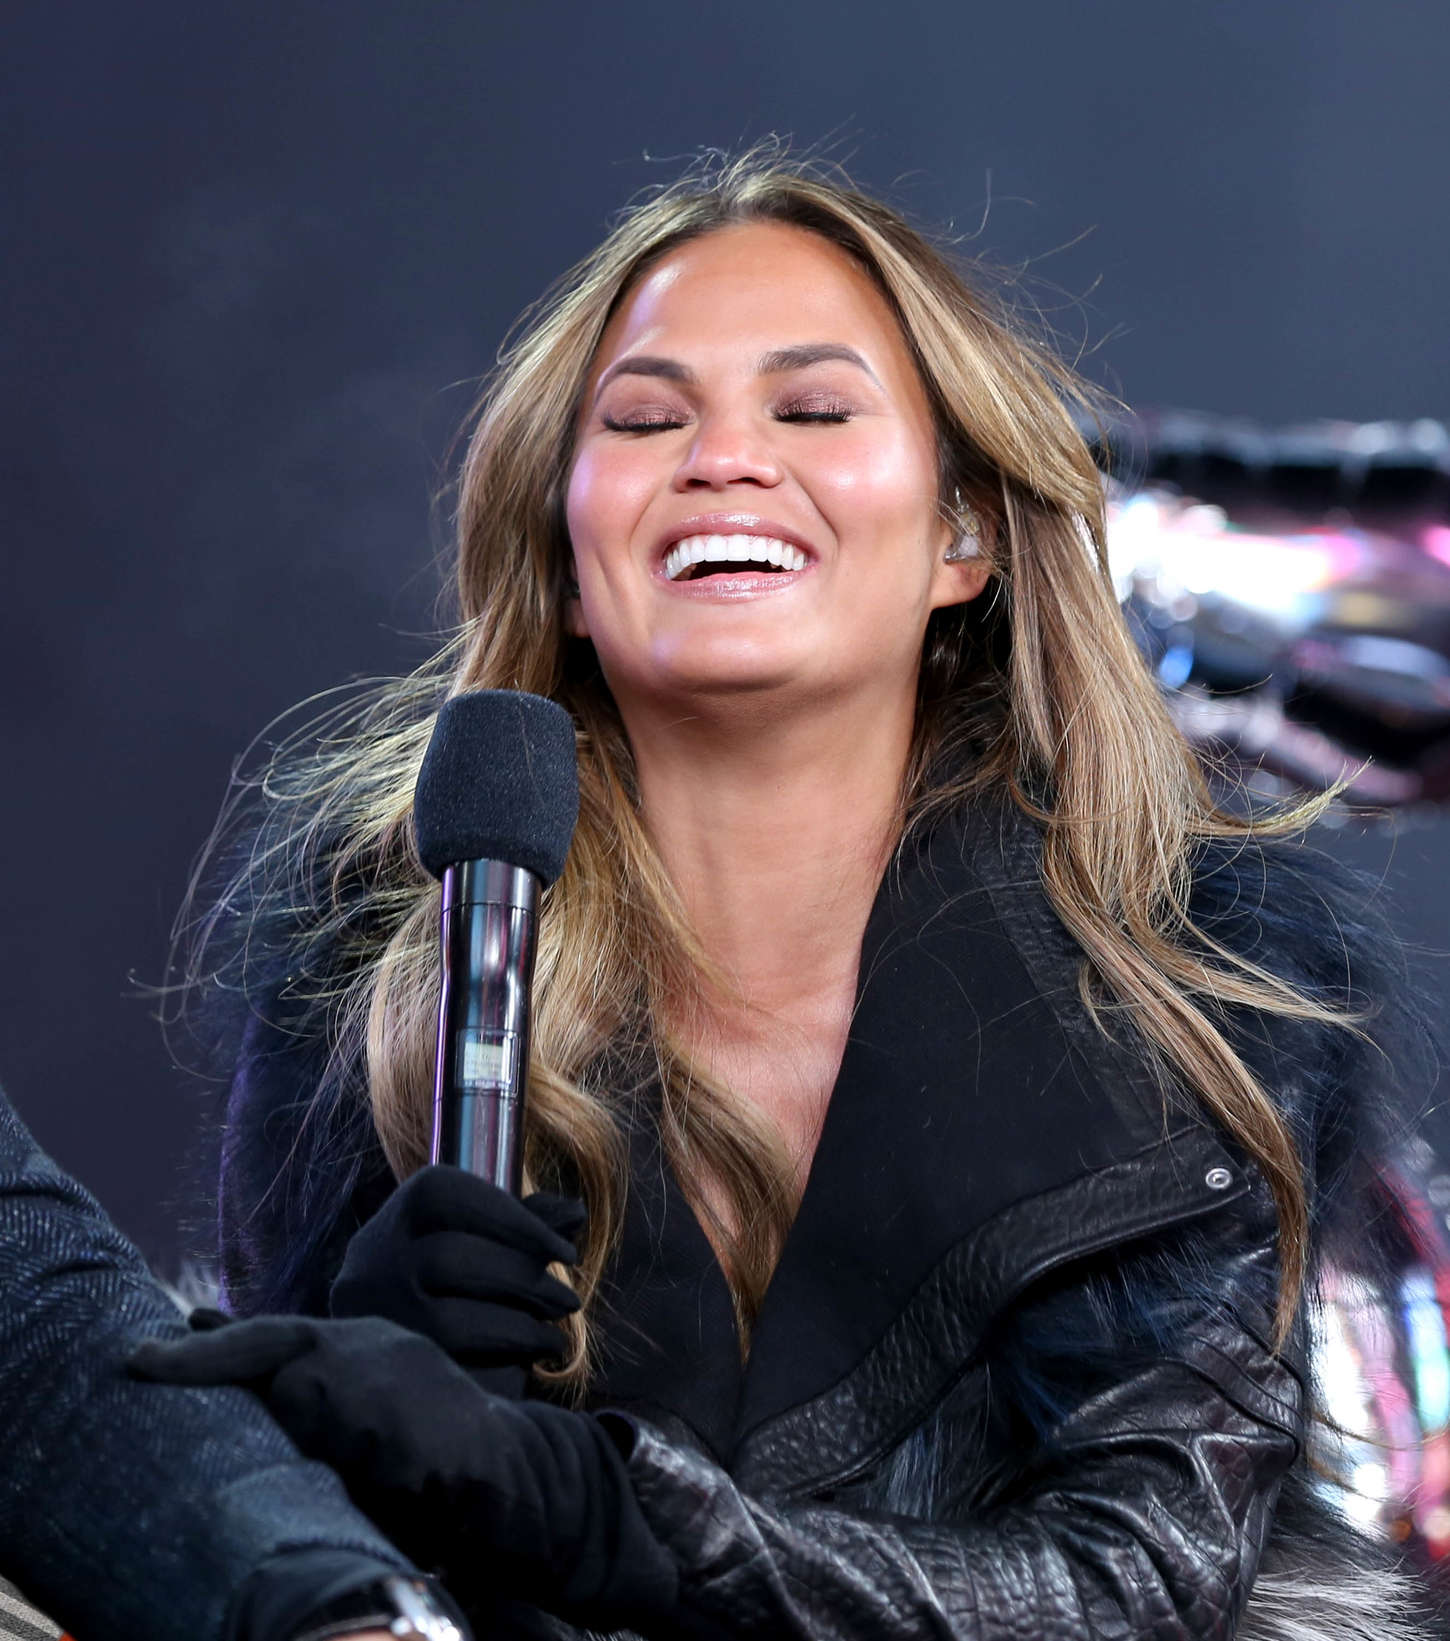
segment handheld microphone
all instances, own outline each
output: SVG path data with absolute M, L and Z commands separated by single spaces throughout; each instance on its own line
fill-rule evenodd
M 467 1169 L 517 1194 L 522 1184 L 522 1120 L 529 1060 L 530 1000 L 539 894 L 562 870 L 577 819 L 578 783 L 574 725 L 567 711 L 543 697 L 514 691 L 480 691 L 453 697 L 440 712 L 415 788 L 414 816 L 420 859 L 443 886 L 441 925 L 442 980 L 434 1086 L 432 1160 Z

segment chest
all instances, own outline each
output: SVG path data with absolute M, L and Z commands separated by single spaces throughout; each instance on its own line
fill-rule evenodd
M 811 1171 L 841 1068 L 856 999 L 856 965 L 854 960 L 833 985 L 816 985 L 779 1006 L 744 1008 L 714 1015 L 683 1039 L 691 1058 L 734 1105 L 746 1114 L 755 1132 L 775 1152 L 778 1173 L 789 1201 L 800 1202 Z M 718 1254 L 723 1253 L 720 1237 L 737 1238 L 753 1206 L 704 1165 L 689 1180 L 689 1193 L 703 1209 L 702 1223 Z
M 781 1142 L 797 1196 L 810 1172 L 838 1076 L 849 1027 L 850 998 L 835 1000 L 812 1017 L 754 1023 L 750 1029 L 718 1034 L 712 1043 L 707 1063 L 713 1076 Z

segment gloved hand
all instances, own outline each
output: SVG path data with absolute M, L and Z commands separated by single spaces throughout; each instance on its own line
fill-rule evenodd
M 605 1629 L 669 1610 L 675 1598 L 677 1570 L 644 1521 L 609 1423 L 542 1402 L 512 1402 L 481 1389 L 432 1342 L 381 1319 L 318 1320 L 298 1317 L 261 1317 L 226 1325 L 179 1340 L 145 1342 L 132 1356 L 131 1371 L 141 1378 L 181 1385 L 237 1384 L 255 1391 L 302 1451 L 336 1469 L 356 1502 L 418 1565 L 437 1569 L 466 1610 L 501 1598 L 525 1601 Z
M 520 1200 L 488 1181 L 459 1169 L 437 1165 L 423 1168 L 404 1182 L 351 1240 L 329 1297 L 333 1317 L 383 1317 L 435 1341 L 485 1388 L 503 1395 L 522 1396 L 532 1363 L 562 1354 L 564 1340 L 556 1321 L 579 1307 L 576 1294 L 546 1270 L 550 1263 L 574 1264 L 578 1256 L 574 1242 L 584 1223 L 585 1209 L 579 1201 L 541 1192 Z

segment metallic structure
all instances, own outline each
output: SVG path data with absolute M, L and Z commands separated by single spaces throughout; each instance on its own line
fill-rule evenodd
M 1171 413 L 1109 428 L 1099 445 L 1110 477 L 1109 544 L 1112 573 L 1126 612 L 1188 738 L 1269 782 L 1319 790 L 1343 781 L 1346 802 L 1383 809 L 1450 802 L 1450 432 L 1439 422 L 1364 425 L 1327 423 L 1273 433 L 1208 416 Z
M 1441 423 L 1320 424 L 1278 431 L 1198 414 L 1168 413 L 1110 426 L 1097 445 L 1109 486 L 1108 559 L 1122 607 L 1185 735 L 1252 796 L 1342 786 L 1341 803 L 1357 810 L 1404 813 L 1450 803 L 1450 432 Z M 1450 1568 L 1450 1174 L 1422 1140 L 1382 1179 L 1384 1268 L 1368 1276 L 1328 1268 L 1313 1315 L 1321 1458 L 1334 1497 L 1351 1516 L 1378 1527 L 1427 1562 Z

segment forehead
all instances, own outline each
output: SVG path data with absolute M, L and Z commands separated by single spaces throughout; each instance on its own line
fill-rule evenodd
M 910 355 L 890 306 L 870 276 L 847 253 L 813 232 L 783 223 L 748 223 L 718 229 L 667 254 L 630 290 L 607 325 L 592 362 L 589 385 L 614 361 L 633 352 L 695 356 L 708 366 L 710 355 L 754 357 L 760 352 L 804 342 L 846 342 L 862 352 L 884 380 L 885 373 L 915 375 Z

